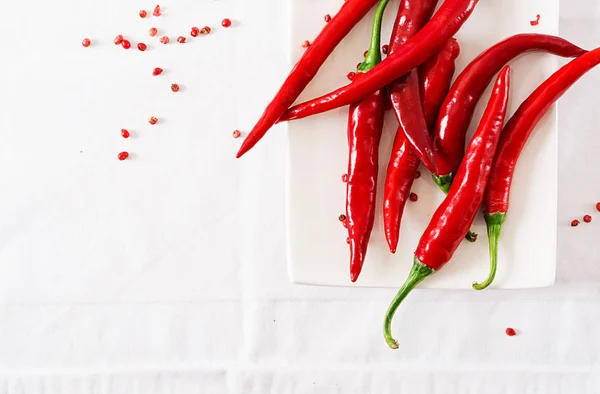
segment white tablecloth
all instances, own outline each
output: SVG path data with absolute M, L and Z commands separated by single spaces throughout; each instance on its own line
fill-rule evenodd
M 395 330 L 402 347 L 394 353 L 385 346 L 381 334 L 382 316 L 395 290 L 295 287 L 287 281 L 284 236 L 284 135 L 276 128 L 243 162 L 232 159 L 239 141 L 231 139 L 231 129 L 251 126 L 287 72 L 286 0 L 163 1 L 164 18 L 140 20 L 137 11 L 154 5 L 137 0 L 28 2 L 11 0 L 0 6 L 0 138 L 0 393 L 178 393 L 436 393 L 600 393 L 600 265 L 599 224 L 569 228 L 571 219 L 592 211 L 600 196 L 600 140 L 597 122 L 600 69 L 589 74 L 565 96 L 560 105 L 559 261 L 556 287 L 533 291 L 416 291 L 396 315 Z M 600 3 L 594 0 L 562 1 L 561 35 L 589 48 L 600 45 Z M 194 25 L 217 25 L 224 16 L 236 21 L 230 30 L 215 28 L 212 35 L 163 47 L 144 33 L 153 24 L 167 32 L 173 40 Z M 143 38 L 150 46 L 146 53 L 114 47 L 112 38 L 122 32 L 135 44 Z M 133 159 L 120 163 L 115 157 L 120 150 L 130 150 Z M 132 129 L 132 138 L 124 141 L 118 133 L 122 127 Z M 509 339 L 503 332 L 509 326 L 517 329 L 519 336 Z M 149 126 L 145 120 L 152 114 L 160 118 L 159 126 Z M 156 65 L 166 69 L 160 78 L 149 75 Z M 176 94 L 169 91 L 171 82 L 181 83 L 182 91 Z M 79 41 L 89 35 L 93 47 L 82 48 Z

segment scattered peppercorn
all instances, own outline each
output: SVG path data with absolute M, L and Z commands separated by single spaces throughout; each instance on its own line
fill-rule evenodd
M 199 35 L 200 31 L 200 29 L 196 27 L 192 27 L 191 30 L 190 35 L 193 37 L 197 37 Z
M 353 80 L 355 78 L 356 74 L 355 72 L 350 72 L 347 74 L 347 78 L 350 80 Z
M 138 42 L 137 47 L 140 51 L 145 51 L 147 49 L 147 45 L 144 43 L 139 43 Z
M 149 118 L 149 123 L 152 125 L 154 125 L 158 123 L 158 118 L 157 118 L 153 116 Z
M 211 28 L 207 26 L 205 26 L 201 29 L 200 30 L 200 34 L 205 35 L 209 34 L 211 32 Z
M 340 222 L 342 222 L 346 221 L 347 218 L 345 214 L 341 214 L 338 219 L 339 219 Z
M 178 92 L 180 89 L 179 85 L 177 84 L 172 84 L 171 86 L 171 90 L 174 92 Z
M 128 49 L 132 46 L 131 45 L 130 41 L 129 41 L 125 39 L 124 39 L 121 44 L 124 49 Z
M 125 138 L 129 138 L 130 136 L 130 134 L 128 130 L 124 129 L 122 129 L 121 132 L 122 137 Z
M 160 42 L 163 44 L 168 44 L 169 42 L 170 41 L 168 36 L 163 36 L 160 38 Z
M 89 47 L 91 44 L 91 40 L 87 38 L 84 38 L 82 41 L 83 48 L 84 47 Z
M 161 10 L 160 5 L 156 5 L 153 11 L 153 16 L 160 16 L 162 14 Z
M 223 19 L 221 23 L 223 27 L 227 28 L 231 26 L 232 24 L 231 20 L 227 18 L 226 18 L 224 19 Z
M 342 182 L 347 183 L 348 181 L 348 174 L 343 174 L 341 178 L 342 180 Z
M 382 53 L 386 55 L 388 54 L 389 50 L 389 44 L 388 46 L 387 44 L 382 46 Z
M 596 209 L 600 212 L 600 203 L 599 201 L 596 205 Z
M 415 202 L 419 201 L 418 200 L 418 195 L 415 193 L 410 193 L 409 197 L 410 201 Z
M 154 68 L 152 74 L 153 76 L 157 76 L 161 74 L 163 71 L 163 69 L 156 67 L 158 68 Z
M 177 42 L 180 43 L 184 43 L 186 42 L 186 38 L 184 36 L 180 36 L 177 38 Z
M 577 227 L 580 223 L 579 220 L 574 220 L 571 222 L 571 226 L 573 227 Z
M 505 330 L 506 334 L 507 335 L 513 337 L 511 336 L 516 336 L 516 331 L 512 328 L 508 328 Z
M 540 14 L 536 15 L 536 20 L 534 20 L 530 21 L 530 25 L 533 26 L 537 26 L 539 24 L 540 20 L 540 15 L 538 15 Z
M 140 10 L 139 12 L 139 16 L 142 18 L 146 18 L 147 14 L 147 11 L 143 10 Z
M 121 45 L 124 38 L 123 35 L 120 34 L 116 36 L 114 40 L 114 44 L 117 45 Z
M 331 21 L 332 17 L 331 18 L 330 14 L 326 14 L 324 17 L 325 22 L 328 23 Z
M 124 152 L 120 152 L 118 155 L 118 159 L 121 161 L 125 160 L 129 157 L 129 153 L 125 151 Z
M 588 215 L 585 215 L 583 218 L 584 222 L 587 223 L 591 223 L 592 221 L 592 216 Z
M 311 44 L 310 43 L 308 40 L 304 40 L 302 44 L 303 49 L 304 48 L 306 48 L 310 47 Z
M 234 139 L 240 138 L 241 134 L 242 133 L 238 130 L 234 130 L 232 134 Z
M 415 174 L 415 179 L 419 179 L 421 176 L 422 175 L 420 171 L 418 169 Z
M 158 32 L 157 28 L 153 27 L 149 29 L 149 34 L 151 37 L 155 37 L 156 36 Z

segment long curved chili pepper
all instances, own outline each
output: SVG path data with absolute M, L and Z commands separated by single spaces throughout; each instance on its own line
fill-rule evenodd
M 505 127 L 501 138 L 484 200 L 484 215 L 488 230 L 490 254 L 490 272 L 488 278 L 480 284 L 474 283 L 473 287 L 478 290 L 482 290 L 488 287 L 494 280 L 497 266 L 498 244 L 502 226 L 505 221 L 509 207 L 510 193 L 515 169 L 520 155 L 535 126 L 553 104 L 579 79 L 590 70 L 600 64 L 600 49 L 596 49 L 575 59 L 560 69 L 539 86 L 520 106 Z
M 400 125 L 398 132 L 404 133 L 405 137 L 410 143 L 419 158 L 432 173 L 438 173 L 434 155 L 433 142 L 426 123 L 421 102 L 418 73 L 416 69 L 405 75 L 388 86 L 389 97 L 397 119 Z M 403 0 L 400 4 L 391 37 L 389 51 L 390 56 L 419 31 L 431 17 L 437 4 L 437 0 Z M 399 152 L 392 152 L 392 157 L 397 156 Z
M 446 43 L 460 28 L 472 13 L 479 0 L 446 0 L 428 23 L 392 55 L 385 59 L 360 80 L 319 97 L 291 108 L 282 116 L 280 121 L 298 119 L 324 112 L 353 103 L 382 88 L 413 69 L 441 50 Z
M 429 225 L 422 236 L 415 253 L 414 263 L 408 278 L 392 302 L 386 314 L 384 325 L 384 337 L 389 346 L 394 349 L 399 346 L 391 333 L 391 323 L 395 312 L 400 304 L 417 285 L 428 276 L 440 270 L 451 258 L 472 224 L 482 201 L 503 125 L 508 104 L 510 72 L 508 65 L 501 72 L 496 82 L 490 99 L 481 122 L 468 147 L 467 152 L 447 197 L 435 212 Z
M 349 150 L 346 211 L 350 251 L 350 276 L 352 283 L 357 280 L 362 270 L 366 255 L 375 217 L 379 146 L 383 128 L 386 101 L 385 94 L 385 89 L 380 89 L 357 103 L 351 105 L 349 110 L 348 127 L 348 140 Z M 382 18 L 389 0 L 380 0 L 375 13 L 370 46 L 365 60 L 361 65 L 354 80 L 357 81 L 364 77 L 365 73 L 381 61 L 380 42 Z
M 391 252 L 396 253 L 400 233 L 401 221 L 406 203 L 409 197 L 419 163 L 419 159 L 411 148 L 411 144 L 407 140 L 403 132 L 399 130 L 396 135 L 392 151 L 392 155 L 388 166 L 384 188 L 383 212 L 385 237 Z M 455 39 L 450 39 L 442 51 L 430 59 L 420 68 L 419 72 L 423 77 L 420 81 L 420 87 L 426 123 L 432 124 L 439 108 L 450 86 L 455 67 L 454 62 L 459 53 L 459 46 Z M 466 238 L 473 242 L 477 237 L 474 233 Z
M 443 49 L 419 67 L 419 72 L 421 88 L 421 95 L 423 103 L 423 110 L 428 129 L 431 129 L 437 117 L 440 108 L 449 90 L 456 69 L 455 62 L 460 54 L 460 46 L 455 38 L 451 38 L 447 42 Z
M 475 110 L 476 105 L 494 76 L 506 63 L 525 52 L 534 51 L 543 51 L 564 57 L 576 57 L 586 53 L 586 51 L 564 39 L 553 36 L 538 34 L 518 34 L 504 40 L 483 52 L 464 69 L 452 86 L 442 106 L 436 122 L 434 134 L 434 144 L 438 159 L 439 175 L 433 178 L 443 191 L 447 192 L 453 177 L 460 164 L 464 154 L 466 135 Z
M 273 100 L 269 104 L 259 120 L 243 142 L 236 156 L 240 157 L 255 145 L 278 120 L 281 116 L 294 102 L 304 90 L 308 84 L 315 76 L 320 68 L 338 44 L 369 11 L 379 0 L 346 0 L 339 11 L 325 26 L 321 32 L 306 50 L 302 57 L 294 67 Z

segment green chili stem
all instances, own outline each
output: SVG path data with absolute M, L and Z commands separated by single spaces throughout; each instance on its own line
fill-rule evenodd
M 392 337 L 391 328 L 391 324 L 395 313 L 400 304 L 413 289 L 428 276 L 436 272 L 431 268 L 422 263 L 415 257 L 413 266 L 409 275 L 406 281 L 397 294 L 391 303 L 386 314 L 384 322 L 384 337 L 388 345 L 393 349 L 397 349 L 399 345 L 397 341 Z
M 380 0 L 376 9 L 372 28 L 372 32 L 370 46 L 364 61 L 360 66 L 358 70 L 360 72 L 367 72 L 380 62 L 381 62 L 381 29 L 383 17 L 385 9 L 389 2 L 389 0 Z
M 484 290 L 492 284 L 495 278 L 497 270 L 498 248 L 500 234 L 502 226 L 506 218 L 506 213 L 499 213 L 485 214 L 485 220 L 487 225 L 490 259 L 490 271 L 486 280 L 480 284 L 481 283 L 473 282 L 473 288 L 476 290 Z

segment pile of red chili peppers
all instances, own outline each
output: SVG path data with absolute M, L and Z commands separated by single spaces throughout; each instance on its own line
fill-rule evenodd
M 391 252 L 395 253 L 400 237 L 400 225 L 406 203 L 419 198 L 410 191 L 414 180 L 421 175 L 417 168 L 421 162 L 432 174 L 435 181 L 447 196 L 435 212 L 415 251 L 413 267 L 405 283 L 392 302 L 385 317 L 384 337 L 390 347 L 397 348 L 398 344 L 391 335 L 391 322 L 396 309 L 414 287 L 448 263 L 464 238 L 474 241 L 475 237 L 469 230 L 479 209 L 483 205 L 490 247 L 490 275 L 484 282 L 472 284 L 475 289 L 482 290 L 491 285 L 496 273 L 500 230 L 507 217 L 512 179 L 519 156 L 537 123 L 566 90 L 588 71 L 600 63 L 600 48 L 589 52 L 561 38 L 542 34 L 518 34 L 507 38 L 483 52 L 465 68 L 452 84 L 456 60 L 460 53 L 459 44 L 453 37 L 474 11 L 479 0 L 445 0 L 436 13 L 437 0 L 401 0 L 385 60 L 381 56 L 381 23 L 388 0 L 346 0 L 336 16 L 327 16 L 325 28 L 312 42 L 258 122 L 245 139 L 237 155 L 241 156 L 253 147 L 275 123 L 302 118 L 349 105 L 347 134 L 349 150 L 348 171 L 343 178 L 347 185 L 346 214 L 339 217 L 347 229 L 350 252 L 350 280 L 355 282 L 361 273 L 374 223 L 379 163 L 379 147 L 387 101 L 391 104 L 399 124 L 384 180 L 383 210 L 384 233 Z M 338 44 L 377 2 L 370 47 L 350 84 L 313 100 L 292 106 Z M 521 105 L 505 125 L 510 91 L 510 69 L 506 64 L 518 56 L 535 50 L 563 57 L 575 58 L 540 85 Z M 467 142 L 467 133 L 477 105 L 487 88 L 494 81 L 491 96 L 475 134 Z

